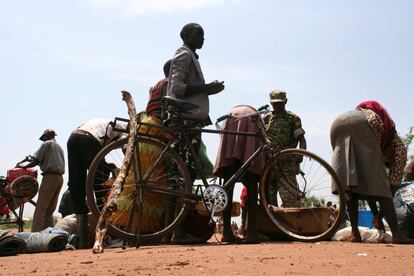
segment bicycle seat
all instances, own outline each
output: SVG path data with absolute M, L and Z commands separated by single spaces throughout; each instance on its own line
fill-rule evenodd
M 163 106 L 168 112 L 172 113 L 193 114 L 198 113 L 200 108 L 196 105 L 189 102 L 188 102 L 174 98 L 170 96 L 164 96 L 161 101 Z

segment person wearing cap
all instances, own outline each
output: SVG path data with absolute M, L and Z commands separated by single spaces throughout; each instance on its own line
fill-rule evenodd
M 30 168 L 39 165 L 42 172 L 42 178 L 32 224 L 31 232 L 37 232 L 43 230 L 48 227 L 53 227 L 53 214 L 56 208 L 60 191 L 63 184 L 63 175 L 65 171 L 65 162 L 63 149 L 55 140 L 56 132 L 52 129 L 46 129 L 39 139 L 43 142 L 39 149 L 34 154 L 30 155 L 23 161 L 17 164 L 16 167 L 25 168 Z
M 305 131 L 303 129 L 300 117 L 292 112 L 286 110 L 286 105 L 287 101 L 286 92 L 282 90 L 277 90 L 270 92 L 270 102 L 273 108 L 273 112 L 264 118 L 265 122 L 267 135 L 271 138 L 271 145 L 275 152 L 290 148 L 295 148 L 299 145 L 300 149 L 306 149 Z M 276 186 L 271 186 L 269 191 L 270 201 L 271 204 L 277 205 L 277 191 L 282 199 L 282 205 L 285 207 L 299 207 L 299 200 L 293 196 L 285 188 Z M 296 174 L 298 170 L 296 168 L 292 168 L 291 175 L 284 175 L 284 177 L 277 177 L 277 170 L 275 170 L 275 183 L 279 183 L 287 180 L 287 178 L 292 179 L 288 182 L 296 183 Z M 298 160 L 298 166 L 301 161 L 302 160 Z

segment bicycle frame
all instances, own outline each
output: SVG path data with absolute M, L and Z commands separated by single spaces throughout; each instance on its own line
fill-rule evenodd
M 170 233 L 182 220 L 190 204 L 202 200 L 212 217 L 216 206 L 220 206 L 224 209 L 226 205 L 216 205 L 216 197 L 208 198 L 208 192 L 216 190 L 223 195 L 223 199 L 217 198 L 220 204 L 228 199 L 224 190 L 216 185 L 209 185 L 205 177 L 200 170 L 200 164 L 193 146 L 194 139 L 198 140 L 202 133 L 248 136 L 258 138 L 262 143 L 254 152 L 223 185 L 227 191 L 233 188 L 235 184 L 247 171 L 254 160 L 264 153 L 265 157 L 268 162 L 261 174 L 260 195 L 264 208 L 272 222 L 290 237 L 300 240 L 311 241 L 324 238 L 331 234 L 334 228 L 323 229 L 319 232 L 303 233 L 300 227 L 296 233 L 287 226 L 282 225 L 273 215 L 267 202 L 267 187 L 274 187 L 273 171 L 288 181 L 279 184 L 283 187 L 291 187 L 298 200 L 302 196 L 295 180 L 291 182 L 289 178 L 291 171 L 283 172 L 282 168 L 284 164 L 294 169 L 294 173 L 300 173 L 304 178 L 305 172 L 309 175 L 307 170 L 302 172 L 295 169 L 297 164 L 302 163 L 303 159 L 295 158 L 303 156 L 308 157 L 325 170 L 328 176 L 333 180 L 342 206 L 344 202 L 343 190 L 339 184 L 338 177 L 328 163 L 313 153 L 298 149 L 289 149 L 277 152 L 272 148 L 272 144 L 267 136 L 261 116 L 266 111 L 261 108 L 253 114 L 238 116 L 226 115 L 217 120 L 228 118 L 236 120 L 249 117 L 254 118 L 257 128 L 257 132 L 242 132 L 225 130 L 203 129 L 198 122 L 186 124 L 184 114 L 174 112 L 192 112 L 188 106 L 171 105 L 168 122 L 164 125 L 137 120 L 134 104 L 129 92 L 123 91 L 123 98 L 127 104 L 130 117 L 130 129 L 124 132 L 129 134 L 128 137 L 110 144 L 101 151 L 92 163 L 91 167 L 92 172 L 88 178 L 90 199 L 94 200 L 94 176 L 99 165 L 109 152 L 122 149 L 124 157 L 121 167 L 102 210 L 96 210 L 100 215 L 96 229 L 96 238 L 94 248 L 95 253 L 103 253 L 103 240 L 110 222 L 110 216 L 116 210 L 125 179 L 132 167 L 136 178 L 134 182 L 129 184 L 134 186 L 131 195 L 131 204 L 125 210 L 128 216 L 127 224 L 114 222 L 113 226 L 117 233 L 126 239 L 133 238 L 138 247 L 141 239 L 141 227 L 143 213 L 144 197 L 146 193 L 160 194 L 173 197 L 172 203 L 179 202 L 179 214 L 163 228 L 152 233 L 144 233 L 146 238 L 158 238 L 165 234 Z M 191 183 L 194 179 L 194 171 L 198 172 L 204 185 L 197 185 L 197 191 L 191 190 Z M 164 167 L 164 160 L 175 160 L 171 165 L 170 170 L 161 171 L 159 177 L 157 169 Z M 143 157 L 150 148 L 144 145 L 154 145 L 154 154 L 150 153 L 150 161 L 146 162 Z M 136 208 L 138 208 L 137 224 L 134 233 L 130 232 Z M 335 228 L 340 223 L 340 216 L 335 219 Z M 191 163 L 191 171 L 185 169 Z M 166 179 L 159 183 L 160 176 Z M 289 157 L 286 162 L 280 158 Z M 141 160 L 147 163 L 141 166 Z M 160 132 L 153 132 L 155 127 Z M 305 178 L 305 188 L 308 183 Z M 177 188 L 176 183 L 183 189 Z M 191 133 L 198 134 L 192 137 Z M 95 208 L 97 202 L 93 202 Z M 303 196 L 308 193 L 304 191 Z
M 264 127 L 259 121 L 259 113 L 255 113 L 247 117 L 248 117 L 253 119 L 257 125 L 259 132 L 244 132 L 213 129 L 207 129 L 191 127 L 181 124 L 177 126 L 169 126 L 139 121 L 137 123 L 137 137 L 147 137 L 155 139 L 159 141 L 159 136 L 139 132 L 141 127 L 145 126 L 151 128 L 156 128 L 164 131 L 170 134 L 176 140 L 170 140 L 165 145 L 164 150 L 157 159 L 147 171 L 145 175 L 141 178 L 143 183 L 145 182 L 163 156 L 167 149 L 175 145 L 187 146 L 189 150 L 191 160 L 194 161 L 196 167 L 196 171 L 201 177 L 205 189 L 209 185 L 201 170 L 199 161 L 186 132 L 215 134 L 224 135 L 232 135 L 256 137 L 260 139 L 262 144 L 241 166 L 230 179 L 223 183 L 223 187 L 227 190 L 232 189 L 237 181 L 246 173 L 250 165 L 263 151 L 268 159 L 273 155 L 270 145 L 270 142 L 265 133 Z M 199 195 L 192 193 L 184 193 L 181 191 L 175 191 L 163 189 L 151 184 L 146 183 L 143 188 L 146 190 L 156 193 L 179 196 L 185 199 L 193 200 L 197 201 L 203 199 Z M 287 190 L 294 196 L 298 196 L 298 192 L 296 186 L 289 182 L 290 189 Z M 125 119 L 119 118 L 115 118 L 115 125 L 117 120 L 125 121 Z M 183 139 L 180 141 L 177 137 L 179 133 Z M 180 121 L 185 120 L 181 116 L 177 116 Z M 135 158 L 139 158 L 139 154 L 135 153 Z M 141 168 L 136 168 L 137 173 Z M 125 130 L 120 130 L 125 132 Z
M 260 133 L 250 132 L 243 132 L 223 130 L 207 129 L 188 127 L 184 125 L 177 127 L 173 127 L 144 122 L 138 122 L 138 132 L 138 136 L 148 137 L 156 139 L 160 138 L 157 136 L 145 133 L 146 134 L 139 133 L 140 126 L 154 127 L 155 128 L 162 129 L 169 133 L 180 133 L 184 139 L 180 141 L 176 140 L 171 140 L 166 144 L 165 149 L 169 148 L 174 144 L 180 143 L 181 146 L 187 146 L 189 150 L 191 160 L 195 161 L 196 170 L 201 176 L 204 187 L 208 186 L 206 178 L 202 175 L 199 162 L 196 157 L 197 155 L 193 148 L 186 132 L 201 133 L 206 133 L 224 135 L 233 135 L 257 137 L 260 138 L 263 143 L 244 163 L 228 181 L 222 185 L 226 188 L 232 188 L 239 178 L 245 173 L 252 162 L 256 158 L 263 152 L 267 151 L 268 146 L 264 137 Z M 159 157 L 149 169 L 146 174 L 146 176 L 150 175 L 153 169 L 162 157 L 162 152 Z M 163 192 L 171 194 L 171 191 L 166 191 L 151 189 L 152 191 L 161 193 Z M 182 194 L 180 191 L 178 194 Z

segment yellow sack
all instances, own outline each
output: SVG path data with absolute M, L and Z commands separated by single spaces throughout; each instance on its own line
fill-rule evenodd
M 162 229 L 164 221 L 164 213 L 167 206 L 166 198 L 164 195 L 144 194 L 142 225 L 141 228 L 142 233 L 151 233 Z M 112 214 L 111 221 L 119 226 L 126 228 L 133 205 L 137 208 L 136 202 L 134 202 L 135 182 L 135 177 L 132 165 L 120 196 L 117 211 Z M 144 145 L 140 144 L 139 155 L 141 162 L 143 174 L 145 175 L 146 170 L 151 166 L 160 154 L 160 150 L 150 145 Z M 160 165 L 153 172 L 150 178 L 157 179 L 153 183 L 159 184 L 161 186 L 165 186 L 167 183 L 166 175 L 164 167 Z M 160 136 L 160 139 L 166 139 L 166 134 L 159 128 L 142 125 L 137 129 L 139 133 L 155 135 Z M 149 116 L 141 115 L 140 121 L 155 124 L 161 124 L 161 121 L 157 118 Z M 131 225 L 131 229 L 135 229 L 137 225 L 137 209 L 135 209 Z

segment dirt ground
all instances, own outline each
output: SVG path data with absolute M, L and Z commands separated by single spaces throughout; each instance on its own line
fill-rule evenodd
M 178 246 L 166 245 L 121 249 L 106 249 L 103 254 L 94 255 L 91 250 L 84 250 L 64 251 L 56 253 L 21 254 L 17 256 L 0 258 L 0 275 L 170 275 L 279 275 L 283 274 L 310 275 L 414 275 L 414 245 L 364 244 L 337 242 L 302 243 L 298 242 L 269 242 L 257 245 L 219 245 L 213 237 L 207 245 L 191 246 Z

